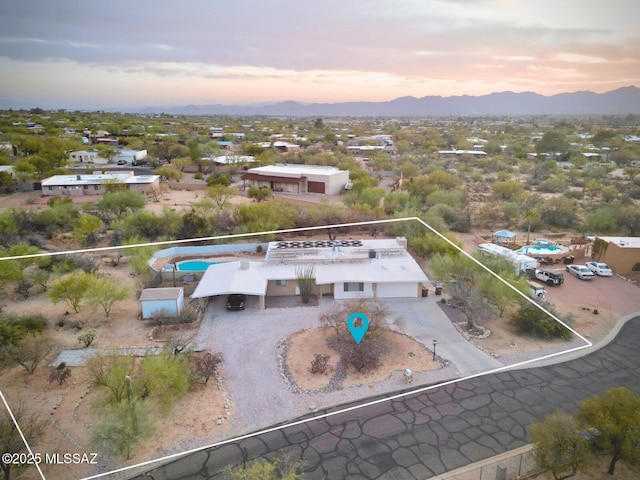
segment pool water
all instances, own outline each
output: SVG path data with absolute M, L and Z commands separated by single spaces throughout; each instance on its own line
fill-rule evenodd
M 551 245 L 527 245 L 515 251 L 520 254 L 536 254 L 541 255 L 558 254 L 563 252 L 563 248 Z
M 200 260 L 190 260 L 181 262 L 176 265 L 178 271 L 204 271 L 211 265 L 218 264 L 222 262 L 212 262 Z

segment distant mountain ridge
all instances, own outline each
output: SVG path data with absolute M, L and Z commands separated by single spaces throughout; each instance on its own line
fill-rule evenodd
M 304 103 L 292 101 L 255 105 L 193 105 L 168 107 L 148 107 L 140 109 L 125 109 L 137 113 L 158 113 L 204 115 L 245 115 L 288 116 L 365 117 L 387 116 L 392 117 L 463 116 L 503 116 L 565 114 L 577 115 L 640 114 L 640 89 L 635 86 L 628 86 L 600 94 L 589 91 L 582 91 L 545 96 L 532 92 L 517 93 L 508 91 L 479 96 L 464 95 L 447 97 L 437 96 L 427 96 L 419 98 L 409 96 L 381 102 Z

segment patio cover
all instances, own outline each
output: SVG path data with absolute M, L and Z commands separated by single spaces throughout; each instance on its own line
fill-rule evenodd
M 512 232 L 508 230 L 500 230 L 492 233 L 492 242 L 499 244 L 504 242 L 507 243 L 512 243 L 515 241 L 516 233 Z

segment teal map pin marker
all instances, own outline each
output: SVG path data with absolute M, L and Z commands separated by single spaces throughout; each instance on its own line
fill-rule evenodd
M 369 325 L 369 321 L 368 317 L 364 314 L 360 312 L 354 312 L 348 317 L 347 321 L 347 325 L 350 332 L 356 343 L 360 344 L 365 335 Z

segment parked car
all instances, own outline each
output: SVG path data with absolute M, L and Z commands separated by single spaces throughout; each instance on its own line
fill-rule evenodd
M 228 295 L 226 309 L 232 311 L 244 310 L 245 306 L 245 295 L 241 294 L 232 294 Z
M 535 282 L 531 281 L 528 282 L 528 283 L 530 287 L 530 293 L 531 297 L 537 300 L 546 302 L 545 294 L 547 293 L 543 286 Z
M 126 162 L 128 161 L 124 160 L 120 159 L 122 160 L 118 160 L 117 165 L 125 165 L 128 163 Z
M 592 280 L 595 276 L 593 272 L 588 268 L 584 265 L 568 265 L 566 268 L 567 272 L 573 275 L 582 280 Z
M 564 281 L 564 274 L 547 270 L 541 270 L 535 269 L 535 278 L 544 282 L 550 286 L 556 286 L 561 285 Z
M 587 268 L 596 274 L 600 276 L 612 276 L 613 273 L 610 267 L 606 263 L 600 262 L 586 262 L 585 264 Z

